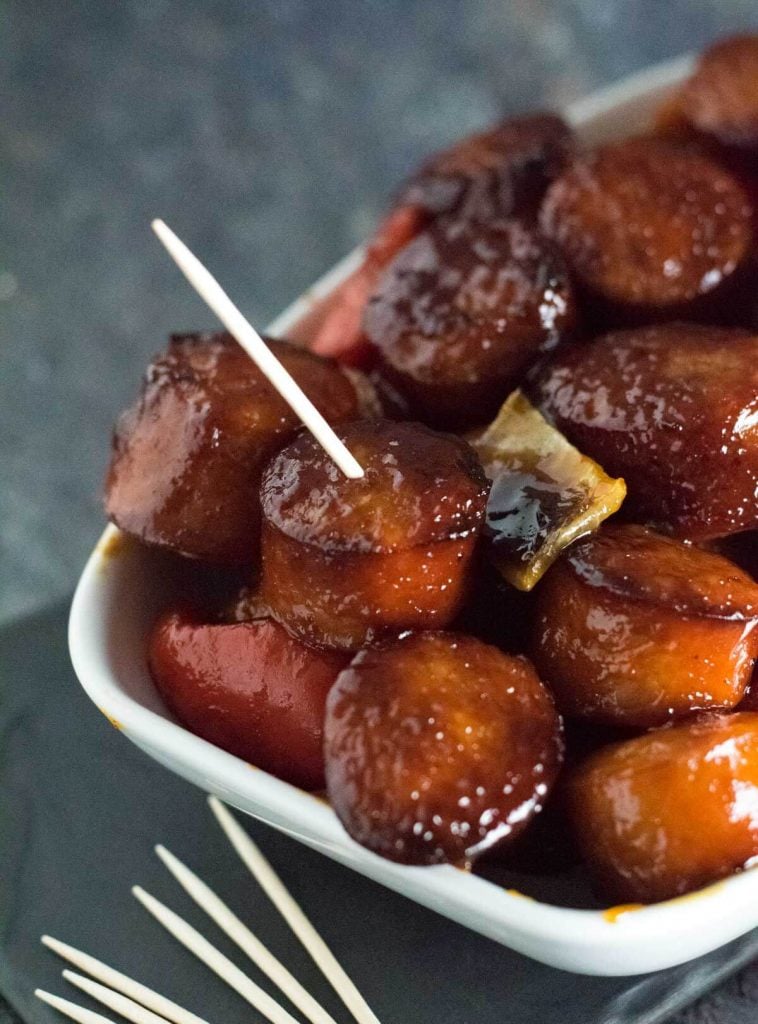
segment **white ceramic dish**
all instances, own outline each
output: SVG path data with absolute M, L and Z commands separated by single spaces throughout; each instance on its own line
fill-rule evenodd
M 569 971 L 602 975 L 626 975 L 666 968 L 710 951 L 758 925 L 758 871 L 748 871 L 688 897 L 618 915 L 596 910 L 568 909 L 529 899 L 451 867 L 411 868 L 389 863 L 349 840 L 328 804 L 244 763 L 181 728 L 165 710 L 149 678 L 145 663 L 145 633 L 170 596 L 171 583 L 161 571 L 159 557 L 125 540 L 109 526 L 89 560 L 76 591 L 71 613 L 69 641 L 74 668 L 91 699 L 132 741 L 165 766 L 222 799 L 416 901 L 537 960 Z M 566 115 L 587 142 L 624 135 L 645 127 L 656 104 L 690 70 L 690 58 L 683 58 L 638 74 L 571 106 Z M 273 323 L 271 333 L 287 334 L 295 323 L 312 310 L 355 265 L 359 254 L 352 254 Z

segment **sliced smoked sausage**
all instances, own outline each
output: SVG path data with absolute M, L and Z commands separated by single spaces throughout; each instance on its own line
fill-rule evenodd
M 729 715 L 707 715 L 601 749 L 577 768 L 567 782 L 567 807 L 576 838 L 601 894 L 615 902 L 653 902 L 678 896 L 738 871 L 758 854 L 758 819 L 754 810 L 758 803 L 758 713 L 740 712 Z
M 150 635 L 148 660 L 152 677 L 167 705 L 181 722 L 199 736 L 258 767 L 305 789 L 322 789 L 324 784 L 323 725 L 326 697 L 331 685 L 348 660 L 343 653 L 311 649 L 291 636 L 271 618 L 231 624 L 205 623 L 187 611 L 170 610 L 159 619 Z
M 513 216 L 528 219 L 535 215 L 547 187 L 564 167 L 573 148 L 573 135 L 567 124 L 556 114 L 542 113 L 504 120 L 487 130 L 469 136 L 427 159 L 400 189 L 395 201 L 396 206 L 411 206 L 422 209 L 429 218 L 452 215 L 457 219 L 472 220 L 485 225 L 494 219 Z
M 433 226 L 406 246 L 387 269 L 367 307 L 364 322 L 366 337 L 379 353 L 383 372 L 406 396 L 417 417 L 439 428 L 460 428 L 488 422 L 533 362 L 574 330 L 577 311 L 572 288 L 563 260 L 552 245 L 533 230 L 513 220 L 472 227 L 457 222 Z
M 477 538 L 485 513 L 487 482 L 475 453 L 463 439 L 438 433 L 420 425 L 377 420 L 352 423 L 336 431 L 366 471 L 361 479 L 348 480 L 310 435 L 303 434 L 274 458 L 264 473 L 261 489 L 263 515 L 261 597 L 273 615 L 297 636 L 314 643 L 354 650 L 369 641 L 408 629 L 447 625 L 459 610 L 468 591 Z
M 728 300 L 751 272 L 750 260 L 753 244 L 752 209 L 747 194 L 737 179 L 718 163 L 693 150 L 652 136 L 614 143 L 578 156 L 548 190 L 541 212 L 541 225 L 546 234 L 558 243 L 585 298 L 588 311 L 595 322 L 610 326 L 678 319 L 712 319 L 729 315 Z
M 139 400 L 121 416 L 116 427 L 105 497 L 107 514 L 120 528 L 146 542 L 197 558 L 228 564 L 253 563 L 258 555 L 260 521 L 258 491 L 262 469 L 270 457 L 296 433 L 300 421 L 231 336 L 222 334 L 173 335 L 167 350 L 155 358 L 147 371 Z M 326 417 L 333 423 L 357 417 L 371 400 L 369 385 L 352 372 L 350 376 L 333 362 L 281 341 L 269 341 L 269 346 Z
M 324 356 L 333 357 L 348 365 L 370 367 L 374 352 L 363 334 L 362 323 L 365 307 L 384 270 L 401 249 L 415 237 L 426 222 L 424 211 L 417 207 L 401 206 L 391 211 L 384 219 L 367 245 L 365 254 L 359 264 L 338 287 L 304 316 L 291 331 L 292 340 L 304 343 L 313 351 Z
M 393 206 L 370 239 L 364 260 L 331 297 L 306 318 L 296 337 L 306 340 L 315 351 L 355 363 L 367 357 L 361 326 L 363 311 L 386 266 L 419 233 L 439 218 L 488 224 L 492 219 L 514 217 L 532 221 L 547 186 L 563 168 L 574 143 L 571 130 L 560 117 L 547 113 L 506 120 L 485 131 L 467 137 L 426 160 L 397 193 Z
M 418 634 L 361 651 L 339 676 L 328 698 L 325 732 L 327 790 L 332 805 L 353 839 L 391 860 L 417 864 L 451 862 L 462 866 L 519 832 L 542 807 L 559 770 L 562 754 L 561 726 L 551 698 L 526 659 L 511 656 L 462 634 L 436 632 Z
M 681 537 L 699 540 L 758 528 L 758 336 L 741 331 L 674 323 L 610 334 L 571 351 L 558 352 L 535 385 L 535 398 L 542 410 L 578 448 L 598 461 L 609 474 L 625 478 L 628 490 L 623 510 L 627 516 L 657 524 Z
M 758 155 L 758 34 L 731 37 L 720 40 L 701 55 L 693 74 L 681 91 L 679 102 L 681 112 L 695 128 L 717 140 L 721 145 Z
M 733 709 L 743 698 L 758 650 L 758 584 L 727 559 L 639 526 L 611 524 L 571 546 L 537 586 L 531 656 L 542 679 L 551 687 L 562 714 L 604 724 L 648 728 L 703 709 Z

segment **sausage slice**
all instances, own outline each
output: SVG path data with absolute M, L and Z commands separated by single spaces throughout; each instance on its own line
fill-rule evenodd
M 449 215 L 461 220 L 472 220 L 485 225 L 493 219 L 515 216 L 526 219 L 534 217 L 548 184 L 563 170 L 573 146 L 573 135 L 567 124 L 555 114 L 542 113 L 505 120 L 485 131 L 467 137 L 427 159 L 399 191 L 395 205 L 416 207 L 424 211 L 429 219 Z
M 513 657 L 463 634 L 421 633 L 360 652 L 338 678 L 328 697 L 325 733 L 327 787 L 330 800 L 350 835 L 368 848 L 392 860 L 415 864 L 468 864 L 480 854 L 517 834 L 540 810 L 556 777 L 562 758 L 561 724 L 549 695 L 526 658 Z
M 419 207 L 401 206 L 391 211 L 384 219 L 367 246 L 365 256 L 355 270 L 327 297 L 302 318 L 290 333 L 293 340 L 302 342 L 319 355 L 337 358 L 340 362 L 365 368 L 372 364 L 373 351 L 362 332 L 362 323 L 365 307 L 384 270 L 401 249 L 419 233 L 426 221 L 426 215 Z
M 602 724 L 646 728 L 701 710 L 734 708 L 744 697 L 758 649 L 758 584 L 725 558 L 637 526 L 612 524 L 571 546 L 538 585 L 531 654 L 540 676 L 551 687 L 562 713 Z
M 532 221 L 547 186 L 563 167 L 574 142 L 571 131 L 563 120 L 554 114 L 538 114 L 504 121 L 486 131 L 469 136 L 429 158 L 399 191 L 392 208 L 369 241 L 364 261 L 339 288 L 338 293 L 299 326 L 297 336 L 309 342 L 314 351 L 356 364 L 368 356 L 360 327 L 364 309 L 386 266 L 418 234 L 439 218 L 476 222 L 485 225 L 494 218 L 517 217 Z
M 380 420 L 358 422 L 341 427 L 337 432 L 365 470 L 364 478 L 348 481 L 311 436 L 303 434 L 274 458 L 264 473 L 261 490 L 263 516 L 261 596 L 273 616 L 298 636 L 312 643 L 353 650 L 386 634 L 450 623 L 468 592 L 477 537 L 485 514 L 487 482 L 475 453 L 463 439 L 437 433 L 417 424 Z
M 367 340 L 377 348 L 384 371 L 405 395 L 420 419 L 440 428 L 460 428 L 487 422 L 533 362 L 575 329 L 576 317 L 574 295 L 563 260 L 551 245 L 532 230 L 513 220 L 472 227 L 461 224 L 439 224 L 423 233 L 401 251 L 385 273 L 365 312 L 364 325 Z
M 594 754 L 574 772 L 567 785 L 567 807 L 576 837 L 601 893 L 615 902 L 653 902 L 675 897 L 737 872 L 758 854 L 758 818 L 753 810 L 758 804 L 758 713 L 741 712 L 729 715 L 708 715 L 608 747 Z
M 585 346 L 557 353 L 536 384 L 535 397 L 543 412 L 581 450 L 598 461 L 610 475 L 624 477 L 628 492 L 623 511 L 631 517 L 655 523 L 679 536 L 699 540 L 758 528 L 758 336 L 741 331 L 681 324 L 672 324 L 614 333 Z
M 155 358 L 148 369 L 139 400 L 122 415 L 116 427 L 104 498 L 108 515 L 120 528 L 145 542 L 200 559 L 229 564 L 252 563 L 258 556 L 260 520 L 258 491 L 262 470 L 269 458 L 295 434 L 300 424 L 295 414 L 229 334 L 173 335 L 167 350 Z M 346 373 L 334 363 L 281 341 L 268 341 L 270 347 L 326 417 L 334 423 L 357 417 L 370 399 L 369 385 Z
M 680 107 L 684 115 L 694 127 L 712 137 L 725 146 L 758 153 L 758 34 L 735 36 L 720 40 L 703 53 L 699 59 L 695 72 L 683 87 L 680 98 Z
M 728 298 L 750 272 L 749 261 L 753 244 L 752 211 L 748 196 L 736 178 L 718 163 L 690 149 L 651 136 L 610 144 L 577 157 L 548 190 L 541 213 L 541 227 L 561 248 L 597 322 L 612 325 L 655 322 L 679 318 L 708 320 L 719 314 L 728 315 Z
M 306 790 L 324 788 L 323 722 L 327 693 L 348 659 L 340 652 L 313 650 L 292 637 L 270 618 L 231 624 L 205 623 L 187 611 L 173 609 L 161 616 L 150 635 L 148 660 L 153 680 L 170 710 L 192 732 L 240 758 Z

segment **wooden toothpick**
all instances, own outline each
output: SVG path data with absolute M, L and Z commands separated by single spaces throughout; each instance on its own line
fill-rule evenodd
M 210 273 L 161 218 L 152 221 L 152 228 L 189 282 L 221 321 L 303 423 L 347 477 L 355 479 L 364 476 L 363 469 L 326 420 L 285 368 L 274 355 L 257 332 Z

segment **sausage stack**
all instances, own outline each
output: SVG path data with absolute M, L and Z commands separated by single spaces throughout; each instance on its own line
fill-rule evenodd
M 295 333 L 311 350 L 281 339 L 267 341 L 364 468 L 361 479 L 346 479 L 233 340 L 223 334 L 175 336 L 149 367 L 139 399 L 118 421 L 106 486 L 106 512 L 121 530 L 189 569 L 184 601 L 166 609 L 151 633 L 147 658 L 157 687 L 176 718 L 205 739 L 299 787 L 323 789 L 351 837 L 383 856 L 405 863 L 472 865 L 481 855 L 504 856 L 545 807 L 560 844 L 571 834 L 603 898 L 644 902 L 667 899 L 742 869 L 758 852 L 758 762 L 758 707 L 751 683 L 758 651 L 758 243 L 758 36 L 717 42 L 646 134 L 584 150 L 561 119 L 549 113 L 505 121 L 430 158 L 406 181 L 352 276 Z M 628 496 L 614 520 L 570 545 L 527 596 L 496 578 L 486 559 L 496 525 L 488 510 L 490 484 L 470 439 L 495 416 L 514 388 L 521 388 L 548 422 L 607 472 L 626 481 Z

